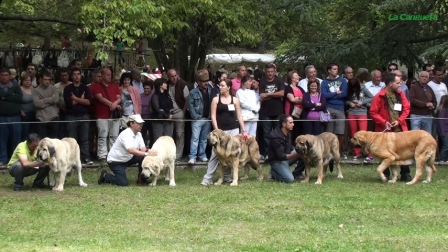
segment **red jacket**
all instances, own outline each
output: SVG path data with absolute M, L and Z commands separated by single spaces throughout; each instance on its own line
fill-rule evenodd
M 370 112 L 371 117 L 375 123 L 375 132 L 381 132 L 385 130 L 385 126 L 386 122 L 392 123 L 389 112 L 388 105 L 386 97 L 386 91 L 387 90 L 383 89 L 374 97 L 371 103 Z M 402 131 L 408 131 L 407 124 L 405 120 L 410 114 L 410 104 L 403 91 L 397 90 L 397 102 L 402 104 L 402 110 L 398 119 Z

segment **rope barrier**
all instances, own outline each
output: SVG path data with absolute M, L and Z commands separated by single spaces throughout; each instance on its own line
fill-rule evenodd
M 82 119 L 84 120 L 80 120 L 60 121 L 62 120 L 54 121 L 49 121 L 43 122 L 39 121 L 29 122 L 4 122 L 0 123 L 0 125 L 9 124 L 32 124 L 53 123 L 57 123 L 80 122 L 95 122 L 99 120 L 97 119 Z M 159 121 L 186 122 L 194 122 L 199 120 L 191 119 L 143 119 L 146 121 L 155 122 Z M 363 119 L 349 119 L 345 118 L 347 119 L 333 119 L 329 122 L 340 121 L 372 121 L 372 119 L 371 118 Z M 245 121 L 246 122 L 278 122 L 278 119 L 274 120 L 263 120 L 257 119 L 259 120 L 255 120 Z M 417 119 L 428 119 L 437 120 L 448 119 L 448 118 L 426 117 L 420 117 Z M 294 119 L 294 122 L 319 121 L 319 120 L 298 119 Z M 121 119 L 99 119 L 102 120 L 106 120 L 110 121 L 114 120 L 118 121 Z M 413 120 L 410 118 L 406 118 L 406 120 Z M 211 123 L 211 119 L 206 119 L 206 121 L 210 121 Z

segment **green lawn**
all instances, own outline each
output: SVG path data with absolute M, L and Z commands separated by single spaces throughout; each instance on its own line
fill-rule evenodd
M 132 185 L 126 188 L 107 185 L 97 186 L 98 171 L 84 170 L 84 180 L 90 185 L 84 189 L 77 185 L 77 176 L 68 177 L 64 192 L 56 192 L 26 188 L 23 192 L 15 193 L 12 189 L 13 178 L 6 173 L 0 174 L 0 215 L 0 251 L 448 251 L 448 187 L 446 183 L 447 168 L 440 166 L 431 183 L 409 186 L 402 182 L 391 184 L 382 184 L 373 166 L 343 166 L 344 180 L 337 180 L 335 174 L 328 174 L 322 185 L 315 185 L 316 169 L 312 169 L 312 183 L 283 184 L 278 182 L 256 181 L 256 173 L 251 171 L 251 179 L 234 188 L 228 185 L 203 187 L 199 184 L 205 170 L 176 170 L 176 187 L 170 188 L 167 182 L 161 180 L 155 188 L 136 186 L 136 168 L 127 172 Z M 27 178 L 25 183 L 29 186 L 33 178 Z

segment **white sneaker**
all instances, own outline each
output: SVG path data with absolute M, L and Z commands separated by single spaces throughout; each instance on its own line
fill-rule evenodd
M 189 159 L 188 164 L 192 164 L 190 165 L 195 164 L 196 160 L 194 159 Z
M 200 161 L 203 162 L 208 162 L 208 160 L 205 156 L 204 158 L 201 158 Z

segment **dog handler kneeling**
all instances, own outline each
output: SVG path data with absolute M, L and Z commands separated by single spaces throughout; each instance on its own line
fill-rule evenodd
M 25 176 L 26 177 L 33 175 L 37 173 L 37 175 L 33 183 L 33 187 L 42 188 L 50 188 L 44 185 L 44 179 L 48 176 L 49 172 L 49 167 L 42 162 L 37 162 L 37 147 L 41 138 L 36 133 L 31 133 L 26 141 L 22 142 L 16 147 L 10 160 L 7 166 L 9 170 L 10 175 L 15 178 L 14 187 L 14 191 L 21 191 L 24 184 L 23 180 Z
M 141 178 L 142 164 L 143 159 L 148 155 L 155 156 L 157 155 L 157 151 L 149 150 L 145 147 L 144 141 L 140 132 L 142 128 L 144 121 L 139 114 L 138 114 L 128 116 L 129 121 L 127 123 L 128 128 L 121 132 L 116 140 L 107 156 L 107 162 L 109 167 L 113 173 L 113 175 L 104 170 L 102 171 L 98 180 L 98 184 L 108 183 L 121 186 L 127 186 L 129 185 L 126 174 L 126 168 L 134 164 L 138 164 L 139 173 L 138 174 L 138 184 L 143 185 L 149 184 Z
M 294 177 L 290 169 L 290 166 L 298 161 L 300 155 L 296 153 L 292 144 L 291 135 L 294 125 L 293 118 L 289 115 L 281 115 L 279 118 L 279 122 L 281 127 L 273 130 L 270 135 L 269 149 L 268 151 L 269 163 L 271 167 L 271 174 L 273 179 L 281 182 L 290 183 L 294 182 Z

